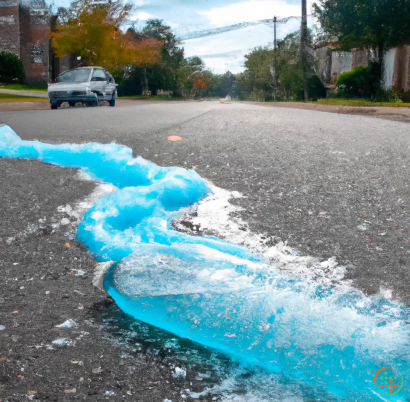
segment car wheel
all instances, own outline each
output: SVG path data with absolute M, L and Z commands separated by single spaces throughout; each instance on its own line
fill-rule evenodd
M 50 107 L 52 110 L 58 109 L 57 108 L 58 106 L 55 102 L 54 104 L 52 103 L 51 102 Z
M 115 100 L 116 98 L 115 93 L 114 93 L 111 100 L 109 101 L 108 102 L 110 107 L 115 107 Z

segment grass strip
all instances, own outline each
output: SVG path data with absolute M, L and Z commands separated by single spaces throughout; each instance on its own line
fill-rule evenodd
M 39 92 L 47 92 L 48 88 L 43 86 L 33 86 L 18 84 L 1 84 L 0 82 L 0 89 L 18 90 L 25 91 L 29 91 L 34 92 L 32 91 Z
M 14 94 L 0 93 L 0 103 L 13 103 L 34 102 L 49 102 L 48 98 L 35 97 L 29 96 L 23 96 Z

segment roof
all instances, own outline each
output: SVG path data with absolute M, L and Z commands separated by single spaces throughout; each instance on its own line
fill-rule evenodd
M 85 66 L 81 67 L 78 67 L 73 69 L 73 70 L 80 69 L 96 68 L 99 68 L 104 69 L 103 67 L 99 66 Z

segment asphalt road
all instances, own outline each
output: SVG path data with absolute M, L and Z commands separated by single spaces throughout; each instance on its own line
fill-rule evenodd
M 134 153 L 163 166 L 175 165 L 194 169 L 203 177 L 226 189 L 239 191 L 247 197 L 234 200 L 243 207 L 242 218 L 248 222 L 252 231 L 270 236 L 273 243 L 283 240 L 304 254 L 323 258 L 336 257 L 338 262 L 348 267 L 347 277 L 358 288 L 369 294 L 378 294 L 382 288 L 391 290 L 394 298 L 410 305 L 410 265 L 409 172 L 410 126 L 405 123 L 363 117 L 302 110 L 263 107 L 245 104 L 222 104 L 215 102 L 122 102 L 118 107 L 78 108 L 0 113 L 0 123 L 9 124 L 22 139 L 54 143 L 115 142 L 132 147 Z M 93 262 L 81 245 L 70 239 L 67 230 L 60 229 L 52 231 L 48 225 L 59 218 L 57 206 L 79 202 L 93 190 L 93 183 L 75 180 L 75 170 L 50 166 L 37 162 L 0 159 L 0 252 L 1 288 L 6 290 L 0 296 L 0 323 L 7 327 L 0 335 L 7 342 L 0 342 L 0 356 L 10 356 L 3 366 L 0 379 L 0 396 L 19 395 L 36 387 L 52 400 L 70 398 L 65 391 L 75 388 L 78 399 L 99 400 L 107 385 L 114 387 L 121 398 L 145 401 L 180 400 L 180 392 L 195 376 L 188 376 L 185 384 L 175 384 L 170 368 L 154 357 L 154 363 L 139 355 L 119 366 L 118 350 L 111 348 L 101 324 L 107 313 L 117 329 L 120 312 L 89 287 Z M 94 340 L 77 341 L 80 350 L 64 349 L 59 355 L 48 353 L 46 345 L 60 333 L 52 326 L 68 318 L 89 321 L 82 330 L 90 333 Z M 51 301 L 39 295 L 50 288 L 59 297 Z M 43 227 L 27 231 L 30 224 L 37 224 L 39 219 L 47 219 Z M 67 359 L 84 361 L 84 367 L 73 364 L 67 369 Z M 109 370 L 93 376 L 92 369 L 103 365 Z M 87 273 L 82 278 L 72 275 L 72 269 L 82 269 Z M 169 135 L 182 136 L 181 142 L 168 142 Z M 105 358 L 100 358 L 94 339 L 98 341 Z M 22 365 L 31 373 L 24 384 L 26 376 L 21 370 Z M 12 236 L 18 239 L 9 244 L 5 241 Z M 67 240 L 73 245 L 69 250 L 64 245 Z M 143 370 L 141 378 L 131 374 Z M 80 302 L 85 310 L 77 309 Z M 83 296 L 72 292 L 77 289 Z

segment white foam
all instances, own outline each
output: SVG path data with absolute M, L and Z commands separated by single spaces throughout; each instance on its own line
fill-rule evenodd
M 117 187 L 109 183 L 105 183 L 97 181 L 96 186 L 91 194 L 82 201 L 75 204 L 74 208 L 67 206 L 65 208 L 65 212 L 72 217 L 77 219 L 76 223 L 79 224 L 82 219 L 84 215 L 95 203 L 98 199 L 102 197 L 118 191 Z M 95 182 L 93 178 L 86 173 L 81 170 L 77 172 L 76 177 L 78 180 L 87 181 L 91 181 Z M 70 207 L 70 209 L 66 208 Z
M 342 283 L 349 286 L 351 281 L 343 280 L 347 268 L 338 264 L 335 257 L 321 262 L 316 258 L 308 256 L 299 256 L 299 253 L 283 242 L 271 246 L 267 244 L 270 240 L 267 234 L 256 234 L 251 232 L 247 223 L 237 215 L 242 211 L 242 207 L 231 204 L 229 200 L 244 197 L 239 192 L 222 189 L 210 182 L 206 182 L 213 193 L 188 210 L 182 219 L 191 222 L 193 227 L 197 230 L 206 234 L 211 234 L 230 242 L 245 246 L 256 254 L 261 255 L 277 269 L 292 272 L 297 276 L 326 284 Z M 176 220 L 176 227 L 181 230 L 185 230 Z
M 114 262 L 112 261 L 107 261 L 109 262 L 105 262 L 97 264 L 94 271 L 93 281 L 92 282 L 94 286 L 100 290 L 105 293 L 105 291 L 103 287 L 103 283 L 106 273 L 110 267 Z
M 285 385 L 279 383 L 277 376 L 273 375 L 265 375 L 261 378 L 248 380 L 243 378 L 238 382 L 235 377 L 242 373 L 234 373 L 219 384 L 212 387 L 205 388 L 202 392 L 193 392 L 188 389 L 184 391 L 192 398 L 197 399 L 203 397 L 216 395 L 224 402 L 260 402 L 269 400 L 271 402 L 301 402 L 304 400 L 300 393 L 298 387 L 289 384 Z

